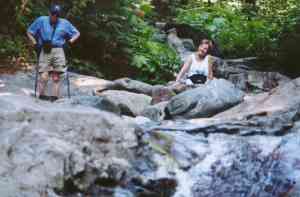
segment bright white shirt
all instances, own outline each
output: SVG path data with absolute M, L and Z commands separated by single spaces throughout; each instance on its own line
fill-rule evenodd
M 188 74 L 188 78 L 189 77 L 196 74 L 201 74 L 207 76 L 208 76 L 209 68 L 209 55 L 205 55 L 207 56 L 202 60 L 200 60 L 200 61 L 196 59 L 196 54 L 192 54 L 191 56 L 192 60 Z

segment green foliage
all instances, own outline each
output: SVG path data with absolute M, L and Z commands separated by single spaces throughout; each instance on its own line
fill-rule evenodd
M 81 60 L 82 59 L 73 58 L 69 64 L 69 69 L 82 74 L 95 76 L 100 78 L 104 78 L 103 73 L 101 73 L 99 67 L 98 69 L 98 65 L 90 62 Z
M 179 57 L 163 40 L 159 39 L 161 36 L 155 28 L 149 25 L 157 21 L 173 21 L 174 16 L 177 22 L 189 24 L 202 31 L 206 31 L 209 35 L 217 41 L 225 57 L 255 56 L 267 53 L 277 54 L 280 39 L 285 32 L 293 32 L 297 23 L 299 23 L 299 12 L 300 0 L 288 0 L 284 1 L 272 0 L 257 0 L 250 3 L 240 0 L 220 0 L 216 3 L 207 3 L 203 0 L 100 0 L 67 0 L 58 2 L 63 3 L 64 17 L 68 18 L 81 32 L 80 39 L 72 50 L 73 63 L 72 68 L 83 73 L 101 76 L 103 72 L 105 77 L 111 79 L 126 75 L 153 83 L 163 82 L 173 78 L 173 72 L 178 71 Z M 0 3 L 0 54 L 1 58 L 9 56 L 23 56 L 28 57 L 30 53 L 25 34 L 27 27 L 37 17 L 41 15 L 47 15 L 49 3 L 54 1 L 44 0 L 13 0 Z
M 268 50 L 276 44 L 279 29 L 276 23 L 272 23 L 262 18 L 254 17 L 250 19 L 240 10 L 232 7 L 221 5 L 206 6 L 189 9 L 183 9 L 179 10 L 179 14 L 176 20 L 180 23 L 186 23 L 191 25 L 200 30 L 205 31 L 214 39 L 218 42 L 225 56 L 229 56 L 233 57 L 240 56 L 252 56 L 260 54 Z
M 175 52 L 164 43 L 157 41 L 154 37 L 157 32 L 154 28 L 150 26 L 145 22 L 145 18 L 152 13 L 153 8 L 149 0 L 112 0 L 114 1 L 105 0 L 100 3 L 93 0 L 85 0 L 83 1 L 75 0 L 70 4 L 66 3 L 65 7 L 69 7 L 67 14 L 68 18 L 72 20 L 81 31 L 80 45 L 72 56 L 77 56 L 77 58 L 83 58 L 96 63 L 93 68 L 89 63 L 85 68 L 82 63 L 73 65 L 76 69 L 86 73 L 90 70 L 95 73 L 100 70 L 106 71 L 107 76 L 115 72 L 120 72 L 120 70 L 115 70 L 111 68 L 133 67 L 137 71 L 132 77 L 147 81 L 151 81 L 153 83 L 165 81 L 172 77 L 174 69 L 178 62 Z M 96 65 L 98 64 L 106 66 L 106 68 Z M 126 75 L 126 73 L 117 73 L 120 75 Z
M 141 71 L 140 79 L 150 82 L 165 82 L 175 77 L 173 75 L 178 68 L 180 62 L 178 56 L 175 51 L 165 44 L 161 42 L 155 38 L 155 34 L 159 33 L 152 27 L 151 27 L 144 22 L 137 18 L 134 18 L 135 22 L 132 23 L 134 33 L 129 36 L 130 49 L 133 51 L 133 58 L 131 64 L 136 67 Z
M 6 59 L 10 57 L 16 57 L 20 56 L 25 57 L 27 56 L 27 50 L 22 37 L 17 37 L 13 40 L 5 38 L 1 38 L 0 41 L 0 58 L 2 59 Z

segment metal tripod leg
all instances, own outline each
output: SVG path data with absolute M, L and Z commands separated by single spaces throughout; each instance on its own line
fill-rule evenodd
M 70 98 L 71 97 L 70 92 L 70 84 L 69 73 L 67 69 L 66 73 L 67 87 L 68 94 L 68 98 Z
M 34 92 L 34 97 L 37 97 L 37 93 L 38 81 L 38 77 L 39 73 L 38 66 L 36 66 L 35 71 L 35 77 Z
M 35 77 L 34 92 L 34 97 L 37 97 L 38 81 L 39 79 L 39 58 L 41 51 L 40 49 L 36 49 L 37 59 L 37 63 L 35 67 Z

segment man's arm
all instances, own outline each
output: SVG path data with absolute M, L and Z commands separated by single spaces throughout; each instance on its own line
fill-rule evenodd
M 32 24 L 31 24 L 27 30 L 27 36 L 29 39 L 32 45 L 36 45 L 37 43 L 37 41 L 35 37 L 37 34 L 41 26 L 42 17 L 37 18 Z
M 31 44 L 34 46 L 38 43 L 37 42 L 33 35 L 28 31 L 27 32 L 27 36 L 29 39 Z
M 68 20 L 67 25 L 68 23 L 67 28 L 67 32 L 68 36 L 70 39 L 69 38 L 69 43 L 72 44 L 80 37 L 80 33 Z
M 69 41 L 70 44 L 73 44 L 80 36 L 80 32 L 77 32 Z

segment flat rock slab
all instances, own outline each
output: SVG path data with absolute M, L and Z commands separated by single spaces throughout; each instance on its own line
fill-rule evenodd
M 12 93 L 20 95 L 33 95 L 34 91 L 35 77 L 35 71 L 29 72 L 18 72 L 14 74 L 6 74 L 0 75 L 0 93 L 7 93 L 12 94 Z M 101 79 L 95 77 L 82 75 L 74 73 L 69 72 L 70 86 L 70 90 L 71 96 L 85 96 L 89 95 L 92 96 L 95 89 L 97 88 L 101 88 L 109 86 L 112 82 L 107 80 Z M 62 97 L 67 97 L 67 84 L 65 79 L 62 83 L 60 92 Z M 50 96 L 51 90 L 51 86 L 52 82 L 49 79 L 48 88 L 48 92 Z
M 139 81 L 128 78 L 123 78 L 112 81 L 111 83 L 106 83 L 106 86 L 100 86 L 95 89 L 95 93 L 98 94 L 105 91 L 110 90 L 121 90 L 130 92 L 143 94 L 151 96 L 153 87 L 152 85 Z

